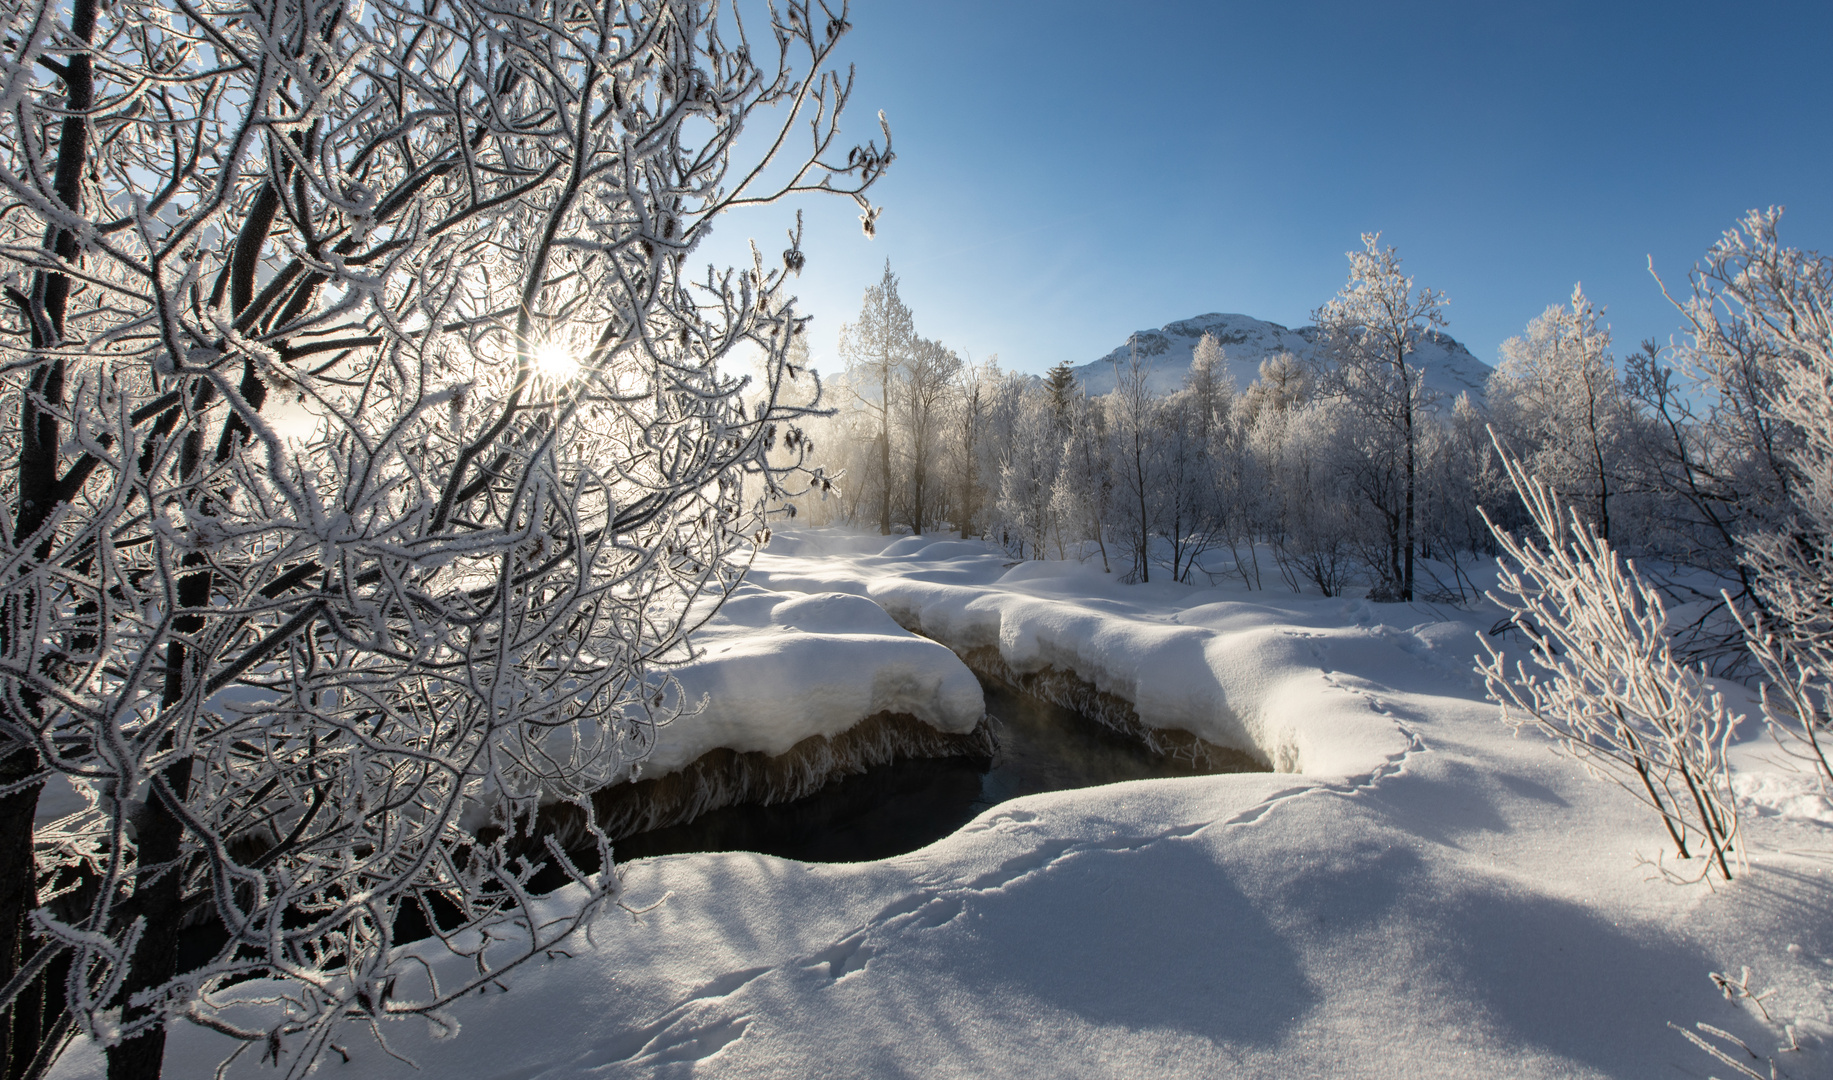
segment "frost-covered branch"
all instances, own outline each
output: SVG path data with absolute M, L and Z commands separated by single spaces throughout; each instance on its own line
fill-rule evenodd
M 1699 878 L 1715 871 L 1727 881 L 1737 860 L 1738 816 L 1731 790 L 1726 746 L 1736 721 L 1707 682 L 1705 671 L 1676 659 L 1662 597 L 1545 484 L 1504 451 L 1500 454 L 1539 534 L 1539 544 L 1491 526 L 1506 556 L 1492 600 L 1506 609 L 1531 647 L 1531 661 L 1517 661 L 1512 670 L 1503 654 L 1485 642 L 1489 658 L 1477 667 L 1510 724 L 1537 726 L 1595 775 L 1616 783 L 1659 815 L 1681 859 L 1703 857 Z

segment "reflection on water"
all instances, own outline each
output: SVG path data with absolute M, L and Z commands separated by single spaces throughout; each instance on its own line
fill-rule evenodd
M 686 824 L 639 834 L 615 843 L 618 861 L 667 854 L 702 851 L 753 851 L 811 862 L 852 862 L 884 858 L 915 850 L 949 834 L 991 806 L 1024 795 L 1146 778 L 1202 775 L 1211 771 L 1153 753 L 1135 741 L 1074 712 L 983 680 L 987 711 L 995 722 L 1001 748 L 994 758 L 907 759 L 838 780 L 806 798 L 773 806 L 737 806 L 714 811 Z

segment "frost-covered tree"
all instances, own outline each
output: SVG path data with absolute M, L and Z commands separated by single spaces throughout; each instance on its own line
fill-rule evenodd
M 1034 385 L 1026 387 L 1020 396 L 1010 440 L 1003 458 L 1000 474 L 999 505 L 1002 519 L 1022 558 L 1045 559 L 1048 542 L 1055 540 L 1061 557 L 1061 527 L 1055 499 L 1056 482 L 1063 456 L 1066 426 L 1055 410 L 1055 399 L 1046 386 Z
M 1448 567 L 1451 580 L 1437 580 L 1435 592 L 1462 601 L 1466 596 L 1482 594 L 1466 571 L 1474 560 L 1497 553 L 1485 515 L 1512 530 L 1527 521 L 1513 512 L 1520 506 L 1498 458 L 1489 433 L 1489 419 L 1467 394 L 1459 394 L 1443 423 L 1429 428 L 1426 440 L 1426 466 L 1421 486 L 1420 530 L 1423 549 Z
M 1827 559 L 1833 548 L 1833 370 L 1833 259 L 1782 245 L 1778 232 L 1780 210 L 1752 211 L 1708 253 L 1705 263 L 1691 275 L 1692 295 L 1682 306 L 1693 334 L 1680 350 L 1682 367 L 1712 408 L 1685 428 L 1674 420 L 1689 413 L 1690 403 L 1670 400 L 1669 372 L 1656 367 L 1658 353 L 1647 348 L 1642 389 L 1655 389 L 1656 417 L 1670 428 L 1669 458 L 1690 467 L 1674 501 L 1702 516 L 1712 527 L 1704 533 L 1736 548 L 1744 592 L 1728 597 L 1737 613 L 1743 644 L 1756 659 L 1763 677 L 1763 712 L 1780 747 L 1833 787 L 1833 590 L 1828 586 Z M 1776 1059 L 1763 1061 L 1746 1045 L 1701 1022 L 1680 1034 L 1741 1076 L 1781 1075 Z M 1747 969 L 1742 981 L 1713 976 L 1728 992 L 1750 997 Z M 1786 1048 L 1795 1044 L 1795 1032 L 1783 1025 Z
M 1255 450 L 1253 441 L 1254 423 L 1246 409 L 1234 407 L 1211 424 L 1208 441 L 1219 542 L 1229 548 L 1234 568 L 1245 586 L 1256 589 L 1262 586 L 1258 550 L 1268 495 L 1266 470 Z
M 963 365 L 959 355 L 939 342 L 917 337 L 913 343 L 897 385 L 898 414 L 910 463 L 911 519 L 914 533 L 921 534 L 933 517 L 929 500 L 931 466 L 937 462 L 940 432 L 948 399 L 955 389 L 955 380 Z
M 1568 504 L 1582 509 L 1604 540 L 1611 540 L 1613 500 L 1621 502 L 1627 462 L 1642 424 L 1617 374 L 1607 326 L 1601 324 L 1602 314 L 1575 284 L 1568 306 L 1553 305 L 1529 323 L 1525 334 L 1503 342 L 1501 361 L 1487 384 L 1487 399 L 1496 428 L 1515 444 L 1527 470 L 1557 490 Z
M 1251 425 L 1263 409 L 1287 410 L 1310 401 L 1316 387 L 1313 373 L 1305 363 L 1289 352 L 1278 352 L 1263 360 L 1259 366 L 1256 379 L 1241 396 L 1238 408 L 1245 422 Z
M 1226 352 L 1212 333 L 1205 333 L 1194 348 L 1191 368 L 1186 377 L 1184 387 L 1194 398 L 1193 418 L 1197 425 L 1197 437 L 1206 443 L 1210 440 L 1213 425 L 1227 420 L 1233 407 L 1236 388 L 1226 366 Z
M 875 420 L 876 482 L 878 486 L 878 524 L 882 534 L 889 534 L 892 526 L 893 472 L 893 421 L 895 388 L 901 372 L 910 359 L 917 342 L 912 313 L 898 295 L 898 281 L 887 259 L 880 282 L 866 288 L 859 317 L 842 328 L 840 349 L 855 402 Z
M 1286 410 L 1263 409 L 1250 439 L 1266 483 L 1261 525 L 1285 582 L 1296 592 L 1309 583 L 1326 596 L 1338 595 L 1351 583 L 1357 523 L 1352 504 L 1357 495 L 1349 488 L 1346 461 L 1354 455 L 1349 430 L 1358 419 L 1342 402 L 1330 400 L 1317 400 Z
M 1216 387 L 1199 379 L 1196 387 L 1186 388 L 1161 401 L 1155 415 L 1158 475 L 1151 488 L 1155 505 L 1153 516 L 1166 543 L 1173 580 L 1189 582 L 1201 557 L 1221 540 L 1224 509 L 1220 506 L 1210 443 L 1210 430 L 1226 422 L 1226 413 L 1217 416 Z
M 1735 357 L 1761 357 L 1757 422 L 1749 429 L 1772 433 L 1771 447 L 1784 458 L 1777 469 L 1788 503 L 1771 511 L 1783 517 L 1769 528 L 1747 530 L 1740 537 L 1744 563 L 1753 576 L 1755 609 L 1744 621 L 1746 640 L 1766 676 L 1765 712 L 1783 743 L 1831 783 L 1833 780 L 1833 585 L 1826 570 L 1833 555 L 1833 258 L 1784 246 L 1776 233 L 1780 212 L 1751 213 L 1711 251 L 1687 311 L 1699 349 L 1729 365 Z
M 111 1078 L 157 1076 L 167 1022 L 185 1018 L 255 1047 L 294 1076 L 309 1071 L 343 1025 L 425 1015 L 551 949 L 618 893 L 602 834 L 589 867 L 527 834 L 538 802 L 583 800 L 643 754 L 656 724 L 681 711 L 680 693 L 657 666 L 735 582 L 764 524 L 741 479 L 754 474 L 762 498 L 784 495 L 801 412 L 781 398 L 784 359 L 798 327 L 775 266 L 693 276 L 687 259 L 722 212 L 809 191 L 861 196 L 890 160 L 889 148 L 836 144 L 851 79 L 826 68 L 847 14 L 794 1 L 764 16 L 762 41 L 707 6 L 671 2 L 347 4 L 342 0 L 173 4 L 34 0 L 5 6 L 0 233 L 0 392 L 10 404 L 0 535 L 0 981 L 6 987 L 8 1071 L 33 1071 L 74 1026 L 106 1047 Z M 94 797 L 89 810 L 50 829 L 41 879 L 28 840 L 39 788 L 59 772 Z M 452 982 L 395 947 L 413 918 L 470 965 Z M 225 941 L 201 967 L 178 969 L 178 928 L 198 916 L 214 920 Z M 251 977 L 274 981 L 285 1007 L 236 1011 L 224 990 Z M 530 883 L 544 864 L 582 887 L 573 905 L 536 905 Z M 761 398 L 728 361 L 741 346 L 768 356 Z M 757 158 L 733 156 L 746 124 L 780 124 Z
M 1368 430 L 1362 446 L 1373 459 L 1364 474 L 1363 490 L 1396 525 L 1389 548 L 1398 599 L 1413 599 L 1418 465 L 1418 430 L 1430 401 L 1421 370 L 1407 361 L 1424 335 L 1445 324 L 1441 311 L 1445 301 L 1441 292 L 1414 288 L 1413 278 L 1402 274 L 1396 249 L 1379 247 L 1379 233 L 1363 234 L 1364 250 L 1347 254 L 1351 264 L 1350 278 L 1337 297 L 1314 313 L 1330 363 L 1325 373 L 1325 391 L 1349 403 Z M 1385 479 L 1386 473 L 1395 475 L 1391 486 Z
M 975 535 L 986 511 L 989 474 L 997 474 L 997 454 L 988 435 L 1001 384 L 997 354 L 977 363 L 970 358 L 956 371 L 954 393 L 950 401 L 950 415 L 952 464 L 950 470 L 955 491 L 952 501 L 955 508 L 957 531 L 964 537 Z
M 1112 515 L 1113 483 L 1109 468 L 1112 457 L 1104 400 L 1076 394 L 1068 406 L 1062 464 L 1057 476 L 1054 503 L 1059 520 L 1073 537 L 1094 542 L 1101 557 L 1104 573 L 1111 572 L 1106 545 L 1106 535 Z
M 1156 487 L 1160 472 L 1160 401 L 1149 387 L 1147 359 L 1134 346 L 1125 361 L 1115 360 L 1116 387 L 1106 398 L 1109 438 L 1113 520 L 1132 564 L 1131 576 L 1143 583 L 1150 581 L 1151 545 L 1159 526 L 1158 513 L 1160 504 Z

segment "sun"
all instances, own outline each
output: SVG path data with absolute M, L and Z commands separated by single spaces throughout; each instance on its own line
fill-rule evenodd
M 553 342 L 538 344 L 533 351 L 533 361 L 537 371 L 548 378 L 560 381 L 572 379 L 579 373 L 580 367 L 579 359 L 564 344 Z

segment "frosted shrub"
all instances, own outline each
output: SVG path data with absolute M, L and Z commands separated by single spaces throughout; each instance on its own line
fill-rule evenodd
M 1676 660 L 1667 630 L 1667 615 L 1659 592 L 1647 583 L 1544 484 L 1503 453 L 1507 470 L 1540 536 L 1539 545 L 1494 527 L 1495 536 L 1505 555 L 1493 601 L 1506 608 L 1531 646 L 1532 665 L 1518 661 L 1511 670 L 1503 654 L 1491 646 L 1478 668 L 1510 724 L 1537 726 L 1595 775 L 1618 784 L 1659 815 L 1681 859 L 1704 858 L 1693 881 L 1715 872 L 1730 880 L 1738 830 L 1725 747 L 1737 718 L 1728 715 L 1720 695 L 1708 687 L 1704 671 Z
M 1828 729 L 1833 720 L 1833 582 L 1826 571 L 1833 554 L 1833 273 L 1833 259 L 1781 245 L 1778 235 L 1779 209 L 1747 214 L 1741 229 L 1730 231 L 1708 254 L 1705 267 L 1695 276 L 1694 296 L 1684 308 L 1700 353 L 1721 357 L 1753 357 L 1760 372 L 1757 412 L 1768 430 L 1776 431 L 1790 494 L 1787 519 L 1740 536 L 1744 564 L 1752 573 L 1757 610 L 1741 617 L 1746 644 L 1764 672 L 1764 713 L 1781 746 L 1827 781 L 1833 781 Z

